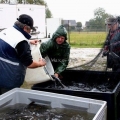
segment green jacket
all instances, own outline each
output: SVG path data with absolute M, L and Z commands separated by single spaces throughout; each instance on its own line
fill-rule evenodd
M 61 27 L 60 25 L 54 34 L 53 34 L 52 38 L 47 41 L 48 42 L 43 42 L 40 47 L 40 51 L 42 55 L 43 59 L 46 56 L 48 56 L 50 59 L 54 69 L 55 73 L 58 73 L 59 74 L 63 72 L 66 68 L 69 62 L 70 49 L 70 45 L 66 42 L 67 38 L 67 32 L 65 28 L 61 25 Z M 57 41 L 55 41 L 57 37 L 59 37 L 60 36 L 64 36 L 65 38 L 65 42 L 63 44 L 59 45 L 55 42 Z

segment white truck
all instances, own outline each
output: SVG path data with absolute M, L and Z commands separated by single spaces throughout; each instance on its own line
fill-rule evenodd
M 5 28 L 7 28 L 13 26 L 14 23 L 20 14 L 27 14 L 31 16 L 34 20 L 34 26 L 37 26 L 37 31 L 40 33 L 36 36 L 39 38 L 43 38 L 46 37 L 46 33 L 45 20 L 46 20 L 45 15 L 45 6 L 41 5 L 37 5 L 25 4 L 0 4 L 0 28 L 1 30 Z
M 62 18 L 48 18 L 46 19 L 47 29 L 47 37 L 49 37 L 51 38 L 54 32 L 55 32 L 59 25 L 62 25 Z M 50 35 L 51 36 L 49 36 L 49 35 Z

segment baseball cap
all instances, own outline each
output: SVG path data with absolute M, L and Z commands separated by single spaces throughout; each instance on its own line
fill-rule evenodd
M 35 27 L 33 27 L 34 22 L 32 17 L 26 14 L 22 14 L 18 17 L 20 18 L 17 18 L 18 21 L 29 26 L 31 29 L 36 30 Z

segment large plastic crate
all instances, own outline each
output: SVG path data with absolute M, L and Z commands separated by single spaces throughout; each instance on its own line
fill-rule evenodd
M 98 85 L 105 82 L 110 84 L 114 83 L 114 86 L 112 86 L 112 90 L 108 92 L 106 91 L 97 91 L 77 90 L 65 89 L 51 88 L 47 87 L 50 86 L 54 84 L 52 81 L 50 81 L 34 85 L 32 88 L 32 89 L 36 90 L 47 91 L 56 93 L 65 94 L 69 95 L 82 97 L 95 99 L 99 100 L 103 100 L 107 102 L 107 119 L 110 120 L 118 120 L 120 117 L 119 113 L 118 113 L 120 110 L 120 81 L 120 73 L 112 72 L 106 72 L 94 71 L 70 70 L 66 70 L 62 75 L 63 77 L 62 81 L 66 86 L 72 81 L 77 82 L 75 83 L 82 82 L 88 83 L 92 85 L 93 83 L 97 83 Z
M 93 120 L 106 120 L 106 116 L 107 110 L 106 101 L 97 100 L 85 98 L 80 97 L 76 97 L 72 96 L 59 94 L 46 92 L 32 90 L 26 89 L 16 88 L 6 93 L 1 95 L 0 98 L 0 107 L 4 107 L 16 104 L 17 103 L 29 104 L 34 101 L 37 104 L 51 106 L 53 108 L 61 108 L 74 109 L 78 110 L 87 111 L 89 113 L 95 114 Z

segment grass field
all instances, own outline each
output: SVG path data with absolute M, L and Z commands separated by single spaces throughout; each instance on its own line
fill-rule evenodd
M 68 40 L 70 43 L 71 47 L 87 48 L 98 48 L 102 47 L 105 41 L 107 33 L 105 32 L 79 32 L 81 33 L 77 32 L 71 32 L 71 34 L 70 32 L 68 36 Z

